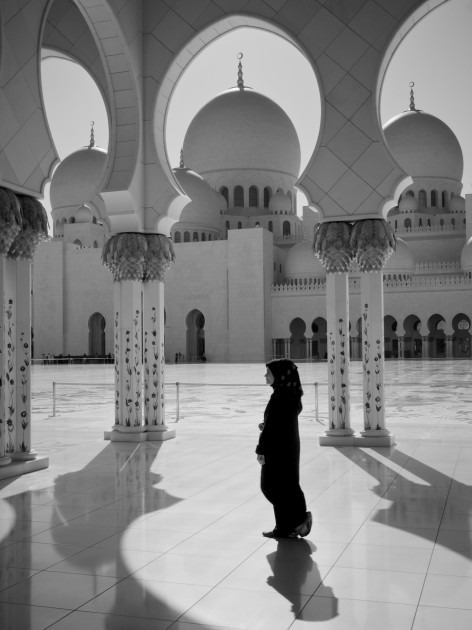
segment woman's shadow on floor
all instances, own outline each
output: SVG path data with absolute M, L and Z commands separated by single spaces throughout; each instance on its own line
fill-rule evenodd
M 316 545 L 304 539 L 278 539 L 277 544 L 277 549 L 268 555 L 267 559 L 273 573 L 267 579 L 267 583 L 286 599 L 292 603 L 292 611 L 295 618 L 306 621 L 317 622 L 328 620 L 338 616 L 338 601 L 330 587 L 324 585 L 317 564 L 311 559 L 311 554 L 316 551 Z M 309 606 L 305 606 L 309 598 L 316 592 L 320 596 L 312 599 Z

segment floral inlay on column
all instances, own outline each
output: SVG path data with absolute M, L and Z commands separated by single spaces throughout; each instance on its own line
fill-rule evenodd
M 4 401 L 6 413 L 6 440 L 5 451 L 11 455 L 14 451 L 16 416 L 16 383 L 15 379 L 16 371 L 15 312 L 13 299 L 10 298 L 7 300 L 5 312 L 6 317 L 4 335 L 4 345 L 6 348 L 6 361 L 4 365 Z
M 120 421 L 120 417 L 119 413 L 120 407 L 120 356 L 119 329 L 119 315 L 118 311 L 115 312 L 114 327 L 114 362 L 115 384 L 115 425 L 118 425 Z
M 381 367 L 383 355 L 382 354 L 382 344 L 380 339 L 376 339 L 375 344 L 375 352 L 371 352 L 369 310 L 369 304 L 364 304 L 362 319 L 363 319 L 363 350 L 364 396 L 364 430 L 370 430 L 373 428 L 377 430 L 383 429 L 377 422 L 373 427 L 372 415 L 376 418 L 382 412 L 383 406 L 383 383 Z M 373 357 L 373 366 L 371 360 Z
M 157 309 L 153 306 L 151 310 L 152 314 L 150 319 L 151 323 L 151 328 L 149 332 L 146 330 L 144 334 L 145 347 L 144 351 L 145 371 L 145 404 L 148 411 L 145 418 L 145 424 L 158 424 L 158 410 L 159 406 L 158 395 L 159 374 L 158 370 L 159 366 L 159 352 L 157 338 Z M 152 414 L 149 418 L 149 410 L 152 410 Z M 151 382 L 153 387 L 150 387 Z
M 25 333 L 20 333 L 20 346 L 17 352 L 22 354 L 18 357 L 19 371 L 20 369 L 19 396 L 17 399 L 19 403 L 19 408 L 18 410 L 21 424 L 22 436 L 20 446 L 21 452 L 29 452 L 30 448 L 29 440 L 26 433 L 30 423 L 30 378 L 30 351 L 29 344 L 25 337 Z

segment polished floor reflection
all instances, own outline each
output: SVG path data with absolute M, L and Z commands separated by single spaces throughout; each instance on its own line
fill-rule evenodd
M 275 541 L 263 538 L 260 532 L 273 526 L 271 509 L 258 490 L 259 469 L 254 452 L 259 422 L 270 390 L 263 386 L 265 369 L 260 365 L 175 365 L 167 367 L 169 424 L 178 431 L 176 439 L 163 443 L 126 444 L 104 442 L 103 431 L 110 428 L 113 410 L 111 366 L 34 367 L 33 447 L 50 457 L 49 469 L 0 482 L 0 629 L 5 630 L 232 630 L 368 629 L 415 630 L 469 630 L 472 626 L 472 367 L 471 361 L 387 362 L 386 367 L 388 426 L 397 439 L 393 449 L 319 447 L 318 440 L 326 428 L 326 365 L 310 364 L 299 366 L 306 393 L 300 424 L 302 443 L 302 483 L 315 524 L 308 539 Z M 361 365 L 352 364 L 352 425 L 361 429 Z M 51 417 L 51 381 L 62 381 L 56 417 Z M 175 392 L 174 382 L 180 382 L 178 418 Z M 317 405 L 314 383 L 319 382 Z

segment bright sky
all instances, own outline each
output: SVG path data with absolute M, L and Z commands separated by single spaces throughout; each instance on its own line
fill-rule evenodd
M 193 117 L 205 103 L 220 92 L 237 84 L 237 53 L 243 52 L 244 83 L 276 101 L 292 119 L 300 138 L 303 168 L 312 153 L 319 130 L 319 93 L 312 69 L 295 48 L 281 38 L 260 30 L 243 28 L 222 37 L 196 57 L 174 92 L 167 121 L 166 132 L 169 159 L 172 167 L 178 166 L 180 150 L 186 130 Z M 472 53 L 472 0 L 451 0 L 433 11 L 412 30 L 400 45 L 389 66 L 381 94 L 381 118 L 383 123 L 409 107 L 409 82 L 414 81 L 416 107 L 440 118 L 454 131 L 462 147 L 464 159 L 463 195 L 472 192 L 472 137 L 470 133 L 470 103 L 472 99 L 472 83 L 467 73 Z M 43 61 L 42 74 L 46 111 L 57 150 L 61 159 L 90 142 L 90 121 L 94 122 L 96 145 L 108 148 L 108 124 L 106 112 L 98 89 L 82 68 L 60 59 Z

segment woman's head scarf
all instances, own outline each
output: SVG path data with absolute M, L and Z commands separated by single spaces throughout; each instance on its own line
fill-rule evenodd
M 299 398 L 304 395 L 300 380 L 297 367 L 290 359 L 279 359 L 268 362 L 266 365 L 274 376 L 274 381 L 272 385 L 274 390 L 279 390 L 284 393 L 291 394 Z

